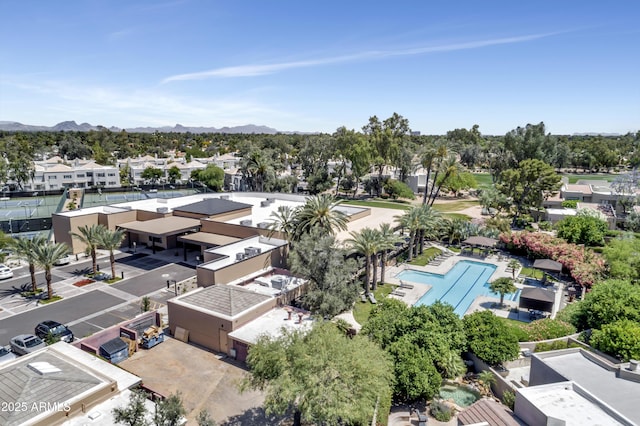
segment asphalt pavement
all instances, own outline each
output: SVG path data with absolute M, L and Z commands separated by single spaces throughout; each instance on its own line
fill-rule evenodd
M 81 288 L 74 285 L 92 268 L 91 259 L 81 258 L 70 265 L 53 268 L 53 287 L 55 293 L 64 296 L 63 300 L 45 305 L 26 301 L 18 294 L 31 286 L 28 267 L 24 266 L 14 270 L 15 278 L 0 282 L 0 346 L 8 345 L 11 337 L 19 334 L 33 333 L 35 325 L 45 320 L 54 320 L 68 325 L 77 338 L 83 338 L 96 332 L 134 317 L 141 312 L 140 301 L 142 296 L 149 296 L 156 308 L 166 303 L 167 299 L 174 297 L 174 293 L 167 289 L 167 280 L 181 281 L 196 275 L 195 266 L 183 263 L 171 263 L 177 259 L 143 253 L 119 253 L 116 257 L 116 276 L 123 276 L 124 280 L 110 285 L 104 282 L 96 282 Z M 110 274 L 111 270 L 108 254 L 97 259 L 100 270 Z M 44 274 L 40 271 L 36 275 L 39 288 L 45 288 Z

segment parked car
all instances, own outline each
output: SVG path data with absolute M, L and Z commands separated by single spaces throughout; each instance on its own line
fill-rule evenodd
M 106 273 L 101 272 L 96 274 L 93 277 L 94 280 L 98 281 L 102 281 L 109 280 L 112 278 L 111 275 Z
M 66 255 L 58 260 L 53 264 L 56 266 L 60 266 L 67 265 L 72 261 L 72 257 L 71 255 Z
M 10 341 L 11 348 L 13 352 L 19 355 L 24 355 L 33 352 L 47 346 L 39 337 L 29 334 L 24 334 L 13 337 Z
M 49 335 L 62 341 L 69 343 L 73 342 L 74 336 L 70 329 L 64 325 L 58 322 L 49 320 L 39 323 L 35 328 L 35 335 L 41 339 L 46 340 Z
M 2 364 L 10 361 L 16 358 L 16 355 L 12 352 L 11 351 L 10 347 L 0 347 L 0 364 Z
M 12 278 L 13 276 L 13 272 L 10 268 L 3 264 L 0 264 L 0 279 L 5 279 Z

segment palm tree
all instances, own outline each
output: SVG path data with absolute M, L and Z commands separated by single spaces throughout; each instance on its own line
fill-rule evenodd
M 516 259 L 511 259 L 508 263 L 507 267 L 512 269 L 512 277 L 514 281 L 516 277 L 516 275 L 515 277 L 516 272 L 521 266 L 520 262 Z
M 349 234 L 353 237 L 345 241 L 351 247 L 351 251 L 363 255 L 365 259 L 365 267 L 363 283 L 366 296 L 369 294 L 370 273 L 372 256 L 375 252 L 377 248 L 377 242 L 378 238 L 377 231 L 370 228 L 365 228 L 358 232 L 352 232 Z
M 442 159 L 438 167 L 439 172 L 443 173 L 438 181 L 433 184 L 437 183 L 436 190 L 432 197 L 429 205 L 432 206 L 437 198 L 442 187 L 448 179 L 452 178 L 460 174 L 462 170 L 457 158 L 453 153 L 447 157 L 443 158 Z
M 35 276 L 36 261 L 35 248 L 36 247 L 46 244 L 46 238 L 41 235 L 37 235 L 33 239 L 23 238 L 15 238 L 11 244 L 12 250 L 19 258 L 24 260 L 28 263 L 31 280 L 32 291 L 35 293 L 37 290 L 37 284 Z
M 112 231 L 105 228 L 100 233 L 98 239 L 98 244 L 100 248 L 104 249 L 109 251 L 110 257 L 111 270 L 112 274 L 111 273 L 112 278 L 115 278 L 115 260 L 114 251 L 120 247 L 125 236 L 125 230 L 119 229 Z
M 432 239 L 436 239 L 438 235 L 442 220 L 440 212 L 427 205 L 423 204 L 416 207 L 419 211 L 419 219 L 420 223 L 419 234 L 419 253 L 422 254 L 424 249 L 424 242 L 425 238 Z
M 295 237 L 298 222 L 297 217 L 298 213 L 298 209 L 287 206 L 279 206 L 278 209 L 270 214 L 270 221 L 268 226 L 269 232 L 269 237 L 271 237 L 277 232 L 289 242 Z
M 68 254 L 68 246 L 63 243 L 46 243 L 34 247 L 35 259 L 38 266 L 44 269 L 45 273 L 45 278 L 47 286 L 47 298 L 50 299 L 53 297 L 53 292 L 51 283 L 52 279 L 51 269 L 56 262 Z
M 500 306 L 503 306 L 504 296 L 507 293 L 511 293 L 516 291 L 517 289 L 511 278 L 505 277 L 500 277 L 490 283 L 489 287 L 492 291 L 500 294 Z
M 409 240 L 408 255 L 408 259 L 409 263 L 413 258 L 413 250 L 414 244 L 416 240 L 417 234 L 420 228 L 421 223 L 420 210 L 416 205 L 408 210 L 401 216 L 394 216 L 394 217 L 401 227 L 409 229 L 410 235 Z
M 91 224 L 93 225 L 86 225 L 78 227 L 78 232 L 70 232 L 70 234 L 81 242 L 85 244 L 90 253 L 92 260 L 92 272 L 94 275 L 97 271 L 97 255 L 96 251 L 98 247 L 100 235 L 104 228 L 105 229 L 104 225 Z
M 479 373 L 477 377 L 486 395 L 490 395 L 491 391 L 491 385 L 496 383 L 496 378 L 489 370 L 485 370 Z
M 307 199 L 306 203 L 300 209 L 297 215 L 298 220 L 297 234 L 308 233 L 312 228 L 316 227 L 325 232 L 334 235 L 337 230 L 347 230 L 348 218 L 346 214 L 336 208 L 340 203 L 334 196 L 327 194 L 319 194 Z
M 396 243 L 397 243 L 403 240 L 399 235 L 395 234 L 392 226 L 388 223 L 384 223 L 380 225 L 379 232 L 381 254 L 382 256 L 381 263 L 381 275 L 380 282 L 385 283 L 386 267 L 388 252 L 394 248 Z

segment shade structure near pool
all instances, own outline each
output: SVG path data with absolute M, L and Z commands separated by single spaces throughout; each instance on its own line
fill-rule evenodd
M 396 278 L 406 281 L 431 285 L 431 289 L 417 301 L 415 305 L 430 305 L 438 301 L 451 304 L 458 315 L 463 316 L 477 296 L 486 296 L 493 297 L 499 300 L 499 294 L 491 292 L 488 283 L 497 267 L 488 263 L 463 260 L 455 264 L 445 275 L 411 270 L 402 271 Z M 517 300 L 518 293 L 504 295 L 506 300 Z

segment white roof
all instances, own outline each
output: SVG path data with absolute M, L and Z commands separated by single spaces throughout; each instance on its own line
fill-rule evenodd
M 311 328 L 314 322 L 310 315 L 305 313 L 300 324 L 297 311 L 292 312 L 291 320 L 288 320 L 288 313 L 287 308 L 275 308 L 241 327 L 229 333 L 229 337 L 247 344 L 255 344 L 260 336 L 267 335 L 276 338 L 282 335 L 282 330 L 285 329 L 291 330 L 296 329 L 301 329 L 307 331 Z
M 215 271 L 239 261 L 235 258 L 237 253 L 244 253 L 245 248 L 253 247 L 258 248 L 264 253 L 285 245 L 288 243 L 285 241 L 273 238 L 267 238 L 259 236 L 255 236 L 241 240 L 239 242 L 213 248 L 206 250 L 209 253 L 214 253 L 222 257 L 218 259 L 199 265 L 199 268 L 207 269 Z

